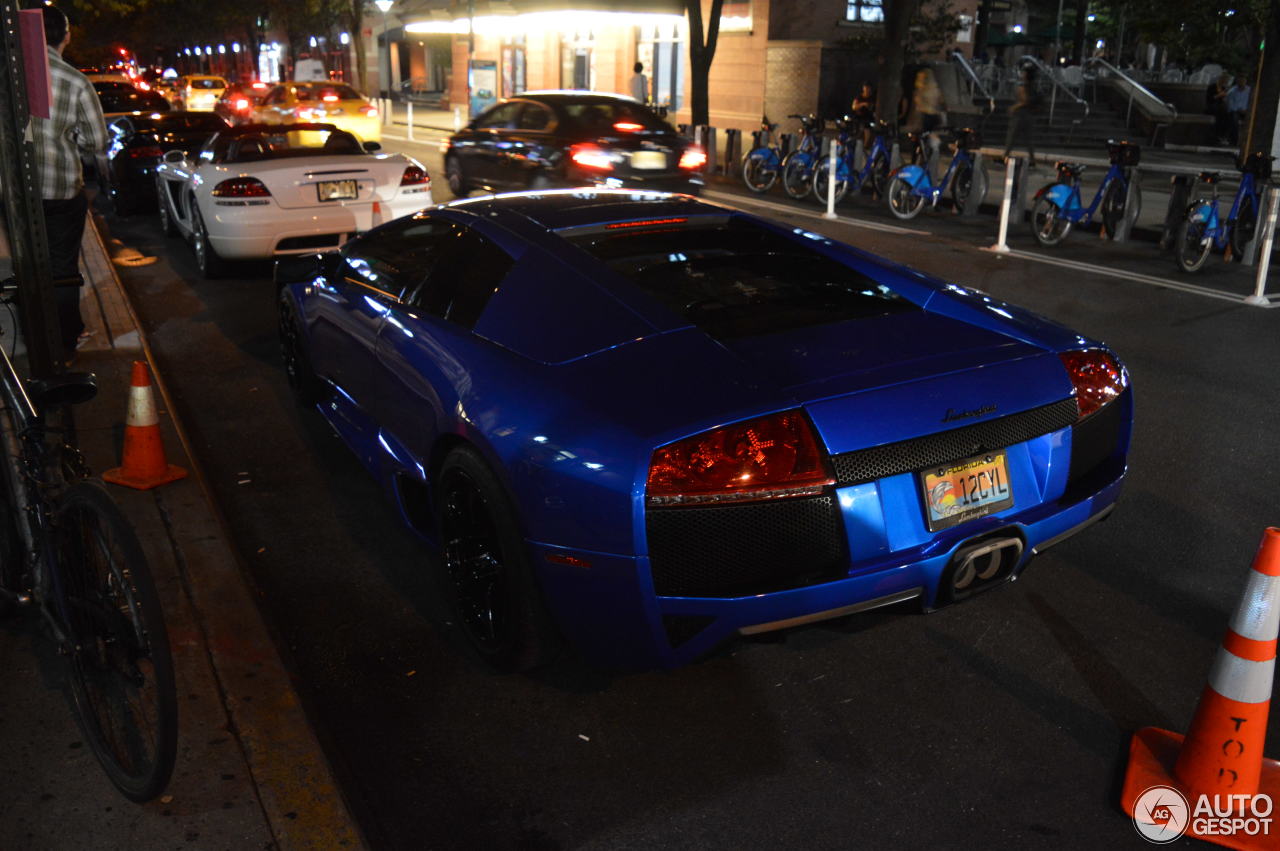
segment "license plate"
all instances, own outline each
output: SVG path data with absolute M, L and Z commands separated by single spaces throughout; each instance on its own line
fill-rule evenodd
M 934 531 L 951 527 L 967 520 L 988 515 L 1012 506 L 1013 500 L 1007 469 L 1006 457 L 1004 451 L 997 451 L 928 469 L 919 473 L 925 502 L 928 530 Z
M 316 184 L 319 201 L 323 202 L 341 200 L 355 200 L 358 196 L 358 188 L 357 181 L 353 179 L 348 180 L 322 181 Z
M 637 151 L 632 153 L 631 158 L 631 165 L 634 169 L 641 170 L 656 170 L 666 168 L 667 162 L 667 156 L 664 152 L 650 151 Z

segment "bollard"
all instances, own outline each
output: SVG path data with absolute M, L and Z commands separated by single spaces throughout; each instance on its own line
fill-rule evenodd
M 1007 234 L 1012 204 L 1012 196 L 1014 192 L 1015 171 L 1017 167 L 1018 159 L 1013 156 L 1006 158 L 1006 171 L 1004 187 L 1004 196 L 1002 200 L 998 242 L 988 249 L 998 253 L 1008 253 L 1010 250 L 1007 244 Z
M 861 138 L 857 138 L 854 144 L 854 153 L 852 163 L 852 169 L 856 172 L 860 172 L 865 165 L 866 161 L 866 155 L 865 146 Z
M 741 155 L 741 146 L 742 130 L 729 127 L 725 132 L 725 148 L 723 168 L 723 173 L 727 176 L 732 176 L 738 174 Z
M 1026 186 L 1030 176 L 1030 171 L 1026 161 L 1020 158 L 1015 158 L 1016 165 L 1010 214 L 1010 220 L 1019 224 L 1023 222 L 1027 213 L 1026 194 Z
M 891 148 L 890 157 L 890 173 L 894 172 L 902 166 L 901 154 L 901 150 L 899 142 L 895 140 Z
M 460 131 L 463 125 L 461 107 L 456 105 L 453 110 L 453 120 L 454 132 Z
M 980 151 L 975 154 L 973 164 L 973 171 L 970 190 L 959 211 L 960 215 L 967 217 L 976 216 L 988 192 L 988 179 L 983 155 Z
M 1188 175 L 1174 175 L 1171 179 L 1171 190 L 1159 246 L 1163 250 L 1172 250 L 1177 230 L 1189 206 L 1190 190 L 1192 183 L 1192 178 Z
M 827 209 L 823 218 L 832 219 L 839 218 L 835 212 L 835 184 L 837 180 L 837 162 L 839 147 L 838 139 L 832 138 L 829 143 L 827 198 Z
M 413 101 L 409 100 L 407 103 L 407 120 L 408 124 L 407 137 L 410 141 L 414 141 L 414 128 L 413 105 Z
M 1136 221 L 1141 195 L 1139 183 L 1140 179 L 1140 170 L 1136 167 L 1131 167 L 1129 171 L 1129 178 L 1127 183 L 1124 210 L 1121 220 L 1117 225 L 1115 233 L 1109 235 L 1114 242 L 1124 242 L 1128 240 L 1133 226 Z
M 1271 306 L 1265 295 L 1266 286 L 1278 217 L 1280 213 L 1280 192 L 1275 185 L 1268 187 L 1267 193 L 1266 216 L 1256 277 L 1255 292 L 1244 299 L 1245 303 L 1261 306 Z

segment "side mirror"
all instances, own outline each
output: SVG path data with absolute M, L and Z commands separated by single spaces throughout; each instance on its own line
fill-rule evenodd
M 171 164 L 180 164 L 184 162 L 186 157 L 183 151 L 176 149 L 166 152 L 163 156 L 163 162 Z
M 363 142 L 363 149 L 367 152 L 372 153 L 381 150 L 382 147 L 379 142 L 371 141 Z
M 279 257 L 275 263 L 273 277 L 277 290 L 292 283 L 305 283 L 332 273 L 340 256 L 337 251 L 320 254 L 310 254 Z

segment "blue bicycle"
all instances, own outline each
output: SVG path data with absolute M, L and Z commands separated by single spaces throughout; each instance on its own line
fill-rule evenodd
M 1270 178 L 1273 158 L 1259 151 L 1250 155 L 1241 169 L 1242 177 L 1231 208 L 1224 222 L 1219 216 L 1217 188 L 1219 174 L 1215 172 L 1202 172 L 1199 180 L 1212 186 L 1212 198 L 1199 199 L 1190 205 L 1178 229 L 1175 241 L 1176 262 L 1182 271 L 1195 272 L 1201 268 L 1214 248 L 1225 249 L 1227 258 L 1242 256 L 1256 233 L 1261 201 L 1261 187 Z
M 744 155 L 742 163 L 742 175 L 746 187 L 753 192 L 762 194 L 770 190 L 784 170 L 787 163 L 796 156 L 807 162 L 815 156 L 818 150 L 817 134 L 821 131 L 820 121 L 813 116 L 803 116 L 796 114 L 787 117 L 801 120 L 800 139 L 796 150 L 784 156 L 780 145 L 769 144 L 757 146 Z M 764 137 L 769 138 L 779 125 L 775 123 L 769 123 L 766 116 L 761 125 Z
M 1141 194 L 1139 185 L 1133 181 L 1133 168 L 1140 162 L 1140 146 L 1131 143 L 1110 141 L 1108 145 L 1110 165 L 1091 203 L 1084 207 L 1080 190 L 1080 179 L 1087 166 L 1063 161 L 1056 162 L 1057 180 L 1043 187 L 1036 193 L 1031 212 L 1030 222 L 1032 233 L 1039 244 L 1048 247 L 1059 244 L 1076 224 L 1088 224 L 1099 210 L 1107 234 L 1113 236 L 1127 212 L 1134 221 L 1141 209 Z M 1134 207 L 1130 213 L 1126 208 L 1130 198 Z
M 835 194 L 835 202 L 840 202 L 851 188 L 856 193 L 869 183 L 876 198 L 883 198 L 889 181 L 891 155 L 887 140 L 891 134 L 891 128 L 885 122 L 874 120 L 865 126 L 873 140 L 861 169 L 857 169 L 854 161 L 855 147 L 851 144 L 862 123 L 851 115 L 834 121 L 838 131 Z M 826 204 L 828 199 L 828 179 L 830 171 L 830 157 L 823 157 L 815 170 L 813 180 L 813 195 L 820 204 Z
M 820 158 L 820 145 L 821 135 L 824 129 L 824 121 L 811 114 L 807 116 L 789 116 L 800 118 L 802 139 L 796 150 L 787 156 L 782 167 L 782 186 L 787 195 L 792 198 L 798 200 L 808 195 L 811 189 L 814 170 Z
M 935 184 L 927 165 L 904 165 L 894 172 L 886 193 L 889 209 L 898 219 L 913 219 L 927 202 L 934 208 L 949 186 L 957 208 L 964 207 L 973 191 L 976 173 L 976 161 L 972 151 L 981 147 L 980 133 L 970 127 L 954 131 L 954 154 L 941 180 Z M 911 133 L 910 140 L 923 153 L 925 149 L 920 138 Z M 982 191 L 985 196 L 985 181 Z

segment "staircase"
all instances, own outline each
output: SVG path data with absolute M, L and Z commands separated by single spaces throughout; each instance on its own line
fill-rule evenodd
M 1037 114 L 1034 123 L 1034 138 L 1037 148 L 1060 150 L 1066 148 L 1099 149 L 1110 139 L 1131 141 L 1141 143 L 1149 141 L 1136 135 L 1137 131 L 1126 128 L 1123 114 L 1100 102 L 1092 104 L 1089 115 L 1085 118 L 1083 108 L 1077 104 L 1059 101 L 1054 111 L 1053 124 L 1049 122 L 1048 100 Z M 970 115 L 952 117 L 952 124 L 967 119 L 981 128 L 984 145 L 988 147 L 1003 147 L 1010 119 L 1008 113 L 1013 100 L 997 100 L 995 110 L 990 116 Z

